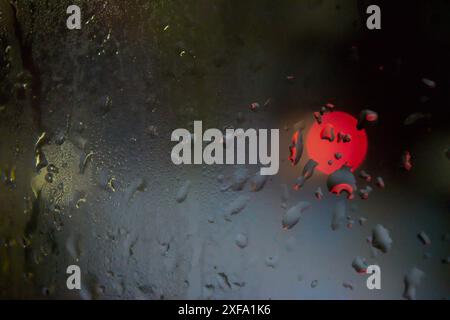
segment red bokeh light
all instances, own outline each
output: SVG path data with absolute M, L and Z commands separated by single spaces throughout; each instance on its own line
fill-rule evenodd
M 356 130 L 357 119 L 349 114 L 342 112 L 335 111 L 327 113 L 322 116 L 322 124 L 314 123 L 307 134 L 305 146 L 309 158 L 314 159 L 318 164 L 317 169 L 326 174 L 329 174 L 339 169 L 345 164 L 349 165 L 352 169 L 352 171 L 359 167 L 364 160 L 367 152 L 368 146 L 367 136 L 365 130 Z M 335 138 L 333 142 L 321 139 L 321 133 L 327 124 L 331 124 L 334 128 Z M 351 135 L 351 141 L 346 143 L 342 142 L 338 142 L 338 132 Z M 335 153 L 341 153 L 343 157 L 338 160 L 335 157 Z M 329 160 L 334 161 L 330 166 Z

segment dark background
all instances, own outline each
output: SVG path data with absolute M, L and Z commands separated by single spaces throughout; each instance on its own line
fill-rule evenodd
M 3 182 L 0 186 L 0 298 L 86 298 L 115 299 L 233 298 L 312 299 L 402 299 L 404 275 L 415 265 L 426 273 L 416 298 L 439 299 L 449 297 L 449 266 L 440 261 L 449 255 L 449 243 L 443 235 L 450 230 L 449 207 L 449 161 L 444 152 L 450 145 L 448 111 L 449 107 L 449 1 L 265 1 L 14 1 L 0 0 L 1 19 L 0 126 L 0 164 Z M 281 230 L 280 184 L 292 184 L 307 159 L 306 155 L 295 169 L 287 162 L 288 146 L 295 122 L 313 123 L 312 112 L 332 100 L 338 109 L 356 115 L 365 107 L 378 111 L 380 119 L 377 125 L 368 129 L 369 153 L 361 168 L 386 180 L 386 190 L 375 190 L 368 201 L 354 200 L 349 213 L 356 221 L 361 215 L 369 219 L 366 225 L 332 231 L 330 225 L 336 198 L 329 194 L 319 203 L 312 194 L 319 185 L 325 190 L 325 176 L 317 172 L 300 192 L 291 191 L 288 207 L 302 200 L 312 201 L 313 207 L 296 227 L 289 231 Z M 174 166 L 170 160 L 170 133 L 177 127 L 191 128 L 194 120 L 202 120 L 205 127 L 281 128 L 281 173 L 271 178 L 261 192 L 223 191 L 217 177 L 222 174 L 226 182 L 236 168 L 232 166 Z M 365 277 L 357 274 L 350 265 L 357 255 L 382 268 L 382 291 L 366 290 Z M 391 253 L 374 255 L 366 241 L 373 225 L 380 223 L 390 230 L 393 243 Z M 48 162 L 59 168 L 52 183 L 45 181 L 46 168 L 35 172 L 35 144 L 42 131 L 49 137 L 42 147 Z M 72 263 L 81 266 L 83 283 L 81 292 L 69 292 L 65 286 L 65 268 Z M 221 215 L 227 204 L 241 194 L 248 194 L 250 201 L 245 210 L 228 222 Z M 382 9 L 382 30 L 367 31 L 365 7 L 377 3 Z M 65 27 L 67 5 L 78 4 L 82 11 L 83 29 L 71 31 Z M 413 170 L 407 173 L 400 169 L 401 155 L 407 149 L 413 154 Z M 192 183 L 187 199 L 180 204 L 175 201 L 176 192 L 187 179 Z M 403 126 L 405 118 L 416 111 L 432 115 L 412 126 Z M 248 105 L 254 101 L 262 104 L 270 98 L 270 104 L 258 113 L 249 112 Z M 423 229 L 432 240 L 431 246 L 425 248 L 416 237 Z M 234 242 L 239 233 L 247 234 L 249 245 L 242 250 Z M 94 154 L 81 174 L 80 161 L 90 152 Z M 433 90 L 423 85 L 421 78 L 432 79 L 438 85 Z M 274 269 L 265 263 L 268 256 L 277 258 Z M 354 290 L 343 288 L 343 281 L 353 282 Z M 114 180 L 115 192 L 106 184 Z M 244 123 L 238 121 L 240 111 L 245 118 Z M 285 79 L 288 75 L 296 76 L 292 82 Z M 248 166 L 251 174 L 259 168 Z

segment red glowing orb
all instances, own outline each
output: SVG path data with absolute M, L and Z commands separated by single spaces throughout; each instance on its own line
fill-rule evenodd
M 326 174 L 329 174 L 339 169 L 345 164 L 351 167 L 353 172 L 364 160 L 367 152 L 368 146 L 367 136 L 365 130 L 357 130 L 357 119 L 347 113 L 334 111 L 323 115 L 321 124 L 315 122 L 310 129 L 306 137 L 306 150 L 310 159 L 314 159 L 318 164 L 317 169 Z M 334 138 L 332 142 L 326 139 L 320 137 L 329 136 L 330 124 L 333 128 L 334 134 Z M 346 135 L 350 135 L 350 142 L 338 141 L 338 136 L 340 132 L 342 137 Z M 336 153 L 339 156 L 336 158 Z

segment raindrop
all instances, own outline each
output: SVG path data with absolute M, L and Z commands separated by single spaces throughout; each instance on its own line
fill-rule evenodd
M 268 176 L 266 175 L 261 175 L 260 172 L 257 172 L 252 178 L 250 182 L 251 188 L 252 191 L 256 192 L 261 190 L 264 186 L 267 180 Z
M 389 231 L 381 225 L 377 224 L 373 229 L 372 234 L 372 246 L 378 249 L 384 253 L 386 253 L 390 250 L 392 243 L 392 239 L 390 238 Z
M 354 289 L 354 287 L 352 283 L 348 281 L 344 281 L 343 283 L 343 287 L 347 289 L 352 290 Z
M 246 207 L 248 200 L 249 202 L 249 197 L 244 195 L 241 195 L 230 203 L 225 209 L 224 214 L 224 218 L 229 221 L 231 220 L 231 216 L 239 213 Z
M 341 200 L 336 203 L 333 214 L 331 225 L 332 230 L 336 230 L 340 228 L 342 225 L 346 223 L 347 211 L 347 201 L 345 200 Z
M 49 172 L 45 175 L 45 179 L 48 183 L 52 183 L 54 179 L 53 176 L 53 174 Z
M 294 206 L 287 210 L 283 217 L 282 221 L 282 225 L 284 229 L 288 230 L 295 226 L 299 221 L 301 217 L 303 212 L 309 208 L 311 206 L 309 202 L 303 202 L 303 201 L 298 203 Z
M 249 177 L 249 173 L 247 169 L 242 167 L 238 167 L 234 172 L 231 179 L 231 189 L 234 191 L 238 191 L 242 190 Z
M 423 271 L 415 267 L 414 267 L 405 275 L 404 280 L 405 289 L 404 290 L 403 297 L 409 300 L 415 300 L 416 298 L 417 289 L 419 286 L 421 282 L 424 275 Z
M 268 256 L 265 260 L 266 267 L 267 266 L 272 268 L 276 268 L 276 267 L 278 264 L 278 256 Z
M 360 273 L 365 274 L 367 271 L 368 265 L 365 259 L 361 257 L 357 256 L 354 260 L 353 259 L 352 266 L 357 273 Z
M 183 202 L 186 198 L 188 194 L 189 188 L 191 184 L 190 180 L 188 180 L 184 182 L 179 189 L 176 195 L 176 201 L 179 203 Z
M 242 233 L 239 233 L 236 237 L 235 242 L 238 247 L 242 249 L 246 247 L 248 244 L 248 239 L 246 235 Z
M 419 240 L 425 245 L 430 245 L 431 243 L 431 241 L 427 234 L 423 231 L 422 231 L 420 232 L 419 232 L 417 236 L 418 236 Z

